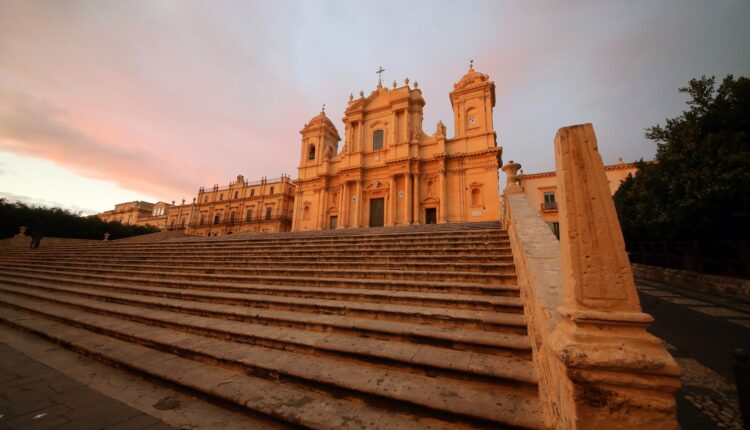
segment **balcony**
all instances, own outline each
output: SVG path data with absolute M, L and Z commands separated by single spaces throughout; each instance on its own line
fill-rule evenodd
M 541 211 L 544 212 L 556 211 L 558 210 L 557 203 L 556 201 L 551 201 L 549 202 L 545 202 L 541 204 Z
M 267 215 L 264 212 L 260 217 L 255 217 L 249 220 L 240 218 L 232 220 L 221 220 L 218 222 L 202 222 L 204 223 L 196 222 L 190 223 L 188 227 L 207 227 L 230 226 L 235 226 L 253 224 L 257 224 L 270 221 L 284 221 L 291 222 L 292 218 L 292 211 L 284 211 L 280 213 L 275 211 Z

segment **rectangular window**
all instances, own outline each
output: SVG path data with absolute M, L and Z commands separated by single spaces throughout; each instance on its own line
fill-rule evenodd
M 543 211 L 544 210 L 557 210 L 557 205 L 555 199 L 555 192 L 553 191 L 546 191 L 548 192 L 544 192 L 544 202 L 542 206 Z
M 234 195 L 234 199 L 237 199 L 238 197 L 238 191 L 235 191 Z
M 233 211 L 231 212 L 230 213 L 230 217 L 229 221 L 232 222 L 236 221 L 235 220 L 236 213 Z
M 384 145 L 383 141 L 384 139 L 384 131 L 382 130 L 376 130 L 373 134 L 373 144 L 372 149 L 373 151 L 382 150 Z
M 248 209 L 246 213 L 246 221 L 251 221 L 252 219 L 252 209 Z
M 218 200 L 223 201 L 223 193 L 220 194 L 220 199 Z
M 250 193 L 250 197 L 253 197 L 255 194 L 255 189 L 251 189 Z
M 547 222 L 547 224 L 551 230 L 558 240 L 559 240 L 560 231 L 559 230 L 559 222 Z
M 270 193 L 268 194 L 273 195 L 274 193 L 274 188 L 272 185 L 270 188 Z
M 271 207 L 267 207 L 266 210 L 266 220 L 270 220 L 272 215 L 272 209 Z

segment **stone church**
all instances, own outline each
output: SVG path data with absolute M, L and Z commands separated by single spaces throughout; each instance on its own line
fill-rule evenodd
M 449 98 L 453 107 L 455 136 L 448 138 L 444 124 L 439 121 L 432 135 L 423 132 L 423 110 L 425 101 L 416 81 L 410 87 L 408 79 L 398 88 L 395 80 L 391 89 L 380 84 L 367 96 L 360 92 L 359 98 L 350 97 L 344 116 L 344 144 L 339 152 L 341 135 L 324 111 L 310 120 L 301 131 L 301 150 L 292 226 L 292 231 L 494 220 L 499 219 L 498 177 L 502 148 L 498 147 L 493 124 L 493 110 L 495 103 L 495 86 L 487 75 L 476 71 L 470 66 L 469 70 L 454 86 Z

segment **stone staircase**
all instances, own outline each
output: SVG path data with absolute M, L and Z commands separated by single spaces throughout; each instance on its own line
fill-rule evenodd
M 0 252 L 0 323 L 29 332 L 86 355 L 250 415 L 279 428 L 406 429 L 481 428 L 542 428 L 543 420 L 537 393 L 537 379 L 507 234 L 496 222 L 386 228 L 246 235 L 183 239 L 154 243 L 111 243 L 98 246 L 64 246 L 27 250 L 8 250 Z

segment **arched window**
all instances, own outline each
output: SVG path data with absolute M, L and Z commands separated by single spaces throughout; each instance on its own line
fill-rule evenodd
M 314 145 L 310 145 L 308 151 L 308 160 L 315 160 L 315 147 Z
M 372 149 L 373 151 L 382 150 L 384 146 L 384 131 L 382 130 L 377 130 L 373 132 L 373 144 Z
M 474 206 L 481 206 L 481 190 L 478 188 L 474 188 L 471 192 L 471 205 Z

